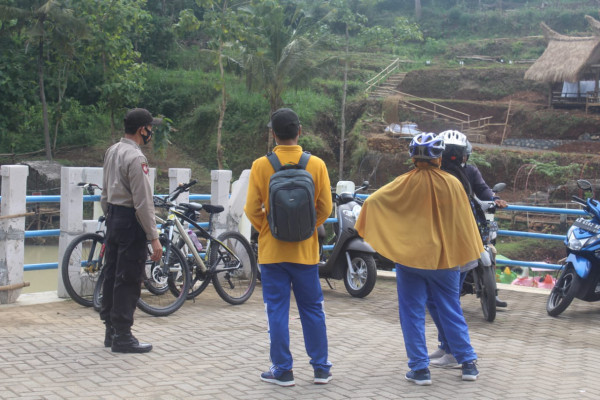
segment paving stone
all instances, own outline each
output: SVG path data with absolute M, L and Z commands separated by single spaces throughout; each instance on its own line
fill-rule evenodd
M 70 301 L 28 305 L 0 306 L 0 399 L 124 399 L 299 399 L 437 399 L 460 398 L 495 399 L 600 399 L 600 351 L 599 344 L 600 303 L 588 303 L 577 300 L 558 318 L 549 317 L 544 309 L 548 293 L 523 292 L 503 289 L 500 295 L 510 304 L 507 309 L 500 310 L 494 323 L 484 321 L 478 299 L 474 295 L 461 298 L 473 345 L 479 357 L 480 378 L 475 382 L 462 382 L 459 370 L 431 369 L 433 386 L 420 387 L 404 380 L 408 366 L 399 320 L 394 279 L 379 278 L 374 290 L 366 299 L 355 299 L 348 295 L 340 281 L 332 291 L 323 280 L 329 344 L 334 378 L 328 385 L 313 385 L 312 369 L 305 351 L 297 309 L 293 301 L 290 313 L 291 352 L 294 356 L 295 388 L 283 388 L 259 381 L 260 373 L 268 368 L 268 337 L 260 284 L 250 300 L 241 306 L 232 306 L 222 301 L 210 286 L 193 302 L 189 302 L 172 316 L 156 318 L 137 310 L 134 333 L 140 340 L 152 342 L 154 350 L 147 354 L 115 354 L 103 347 L 104 328 L 95 312 Z M 426 333 L 429 350 L 436 349 L 437 332 L 431 318 L 426 318 Z

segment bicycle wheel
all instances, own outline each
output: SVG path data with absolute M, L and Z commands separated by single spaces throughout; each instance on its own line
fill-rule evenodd
M 222 243 L 236 255 L 240 262 L 216 241 L 211 242 L 209 254 L 209 263 L 212 276 L 212 281 L 216 291 L 224 301 L 234 305 L 238 305 L 243 303 L 250 298 L 255 288 L 258 268 L 254 254 L 250 245 L 243 235 L 237 232 L 228 231 L 221 234 L 218 238 Z
M 161 238 L 161 242 L 163 245 L 163 256 L 159 263 L 152 262 L 148 259 L 146 263 L 145 274 L 140 298 L 137 304 L 138 308 L 147 313 L 156 316 L 165 316 L 174 312 L 182 306 L 186 299 L 191 279 L 190 272 L 185 259 L 180 250 L 174 245 L 166 240 Z M 145 289 L 150 285 L 158 290 L 152 290 Z M 166 249 L 169 245 L 169 257 L 167 260 Z M 168 290 L 164 291 L 165 279 Z
M 193 299 L 203 292 L 210 282 L 210 279 L 207 272 L 203 273 L 200 267 L 196 261 L 194 257 L 189 250 L 183 239 L 180 239 L 177 244 L 177 246 L 183 253 L 190 269 L 191 279 L 190 289 L 187 296 L 187 300 Z
M 63 283 L 67 292 L 72 299 L 79 304 L 88 307 L 93 306 L 93 294 L 103 261 L 104 253 L 104 236 L 94 233 L 86 233 L 75 238 L 68 246 L 65 251 L 61 265 L 61 274 Z
M 144 288 L 150 292 L 154 295 L 161 295 L 169 290 L 168 280 L 168 276 L 163 273 L 159 263 L 154 262 L 149 259 L 146 262 L 146 270 L 148 279 L 144 279 L 143 282 Z M 150 242 L 147 242 L 148 250 L 148 254 L 150 254 L 152 249 Z

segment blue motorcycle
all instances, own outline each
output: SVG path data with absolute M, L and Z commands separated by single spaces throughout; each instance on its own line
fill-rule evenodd
M 569 306 L 575 297 L 585 301 L 591 302 L 600 300 L 600 204 L 593 195 L 586 200 L 572 195 L 573 201 L 584 206 L 584 211 L 590 215 L 592 219 L 578 218 L 569 229 L 564 242 L 566 246 L 568 255 L 564 261 L 561 274 L 551 292 L 546 305 L 547 313 L 551 316 L 558 316 Z M 592 191 L 592 185 L 587 180 L 577 180 L 577 186 L 584 191 Z

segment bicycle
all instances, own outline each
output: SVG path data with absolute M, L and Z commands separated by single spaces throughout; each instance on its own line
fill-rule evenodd
M 223 300 L 233 305 L 240 305 L 249 299 L 255 289 L 258 269 L 255 257 L 249 242 L 242 234 L 232 231 L 225 231 L 217 237 L 211 236 L 214 215 L 223 211 L 224 207 L 215 205 L 192 203 L 173 203 L 181 193 L 186 192 L 196 181 L 180 185 L 165 199 L 155 195 L 154 200 L 156 207 L 168 209 L 169 213 L 166 221 L 157 217 L 158 221 L 162 223 L 162 228 L 168 241 L 175 244 L 176 248 L 183 250 L 193 276 L 190 289 L 187 298 L 192 299 L 198 296 L 212 282 L 216 291 Z M 201 227 L 196 220 L 201 209 L 209 214 L 208 231 Z M 206 241 L 206 252 L 204 256 L 199 252 L 203 250 L 193 240 L 193 235 Z M 189 223 L 190 230 L 184 228 L 183 223 Z
M 65 252 L 62 263 L 62 276 L 65 288 L 73 300 L 84 306 L 92 306 L 99 312 L 101 304 L 101 291 L 104 278 L 103 272 L 105 245 L 105 231 L 103 225 L 106 217 L 102 216 L 98 219 L 98 227 L 96 233 L 85 233 L 75 238 L 68 246 Z M 155 316 L 162 316 L 171 314 L 183 305 L 186 297 L 178 295 L 183 288 L 186 293 L 192 280 L 184 257 L 174 246 L 170 246 L 163 240 L 163 256 L 160 263 L 155 263 L 148 259 L 142 283 L 144 289 L 137 305 L 142 311 Z M 98 185 L 91 183 L 79 183 L 88 194 L 94 194 L 96 189 L 102 190 Z

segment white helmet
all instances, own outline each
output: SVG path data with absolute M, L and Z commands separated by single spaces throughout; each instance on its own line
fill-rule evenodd
M 454 130 L 447 130 L 440 133 L 437 137 L 443 138 L 445 145 L 456 145 L 462 147 L 467 147 L 467 137 L 462 133 L 458 131 Z

